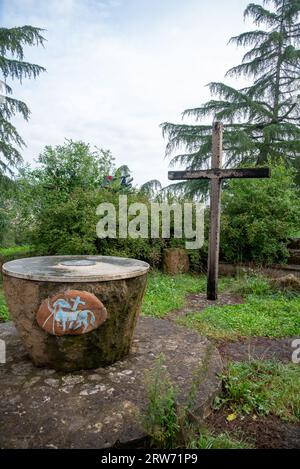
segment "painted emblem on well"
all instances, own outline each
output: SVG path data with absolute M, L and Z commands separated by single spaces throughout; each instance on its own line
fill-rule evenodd
M 50 334 L 57 335 L 77 335 L 89 332 L 99 327 L 107 318 L 107 312 L 101 301 L 94 295 L 88 292 L 73 290 L 70 290 L 56 295 L 43 301 L 37 313 L 36 319 L 40 327 Z

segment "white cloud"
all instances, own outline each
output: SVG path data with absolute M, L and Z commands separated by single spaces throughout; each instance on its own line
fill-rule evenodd
M 155 0 L 91 1 L 85 0 L 4 0 L 2 8 L 2 25 L 7 26 L 29 24 L 47 28 L 45 49 L 28 49 L 26 59 L 44 65 L 48 70 L 34 82 L 24 82 L 22 87 L 15 86 L 15 93 L 29 104 L 32 113 L 29 124 L 17 119 L 18 127 L 27 144 L 24 154 L 26 161 L 33 161 L 46 144 L 60 144 L 65 137 L 81 140 L 112 150 L 118 164 L 126 164 L 131 168 L 137 184 L 156 177 L 167 184 L 168 162 L 163 159 L 165 146 L 159 124 L 165 120 L 179 121 L 181 112 L 186 108 L 199 105 L 209 97 L 208 90 L 203 86 L 210 81 L 222 80 L 226 70 L 240 60 L 241 52 L 226 44 L 229 37 L 243 30 L 242 12 L 248 1 L 234 0 L 209 2 L 166 0 L 159 2 Z

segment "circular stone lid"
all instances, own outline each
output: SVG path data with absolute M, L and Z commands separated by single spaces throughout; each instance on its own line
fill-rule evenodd
M 34 257 L 15 260 L 5 263 L 2 268 L 3 273 L 13 277 L 31 280 L 57 282 L 79 282 L 104 281 L 131 278 L 143 275 L 148 271 L 150 266 L 145 262 L 134 259 L 106 256 L 47 256 L 43 257 Z

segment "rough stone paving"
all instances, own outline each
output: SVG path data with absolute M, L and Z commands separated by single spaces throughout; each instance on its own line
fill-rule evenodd
M 100 448 L 111 447 L 117 444 L 131 444 L 146 436 L 141 422 L 147 403 L 145 387 L 145 374 L 154 366 L 157 356 L 164 354 L 166 371 L 179 390 L 178 400 L 183 404 L 187 402 L 192 388 L 197 384 L 197 391 L 194 395 L 192 411 L 194 416 L 202 417 L 207 414 L 211 401 L 220 388 L 219 374 L 222 369 L 222 362 L 218 352 L 207 339 L 191 331 L 167 321 L 150 318 L 140 318 L 136 329 L 131 353 L 127 358 L 108 367 L 69 373 L 57 372 L 51 369 L 35 367 L 28 358 L 12 322 L 0 324 L 0 339 L 5 340 L 7 347 L 7 364 L 0 364 L 0 448 Z

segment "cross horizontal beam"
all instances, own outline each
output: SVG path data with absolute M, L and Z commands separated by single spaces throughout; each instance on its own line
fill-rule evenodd
M 243 178 L 269 178 L 271 174 L 270 168 L 266 167 L 261 168 L 251 168 L 229 169 L 217 169 L 219 168 L 204 170 L 195 170 L 173 171 L 168 171 L 168 179 L 171 180 L 203 179 L 220 179 Z

